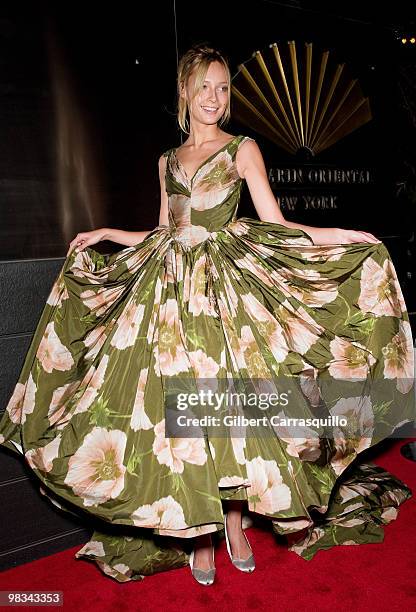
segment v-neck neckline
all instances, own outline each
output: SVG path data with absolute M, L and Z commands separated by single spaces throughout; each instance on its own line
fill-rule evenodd
M 198 167 L 191 178 L 189 178 L 188 174 L 182 162 L 177 156 L 176 152 L 178 147 L 173 148 L 173 153 L 177 162 L 181 167 L 188 182 L 191 185 L 197 174 L 201 169 L 205 165 L 214 158 L 240 136 L 234 136 L 233 138 L 203 161 Z

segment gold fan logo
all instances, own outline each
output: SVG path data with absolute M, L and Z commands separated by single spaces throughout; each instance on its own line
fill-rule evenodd
M 280 51 L 277 43 L 271 44 L 266 50 L 256 51 L 250 59 L 238 67 L 238 72 L 232 79 L 233 105 L 233 116 L 243 123 L 292 154 L 304 149 L 314 156 L 369 121 L 372 117 L 368 98 L 364 97 L 357 79 L 351 78 L 345 65 L 334 62 L 328 51 L 313 54 L 313 43 L 305 43 L 304 54 L 297 54 L 295 41 L 288 41 L 288 48 Z

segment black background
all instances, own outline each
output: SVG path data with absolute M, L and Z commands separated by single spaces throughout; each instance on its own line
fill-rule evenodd
M 65 256 L 68 244 L 77 232 L 107 226 L 133 230 L 152 229 L 158 222 L 159 208 L 158 155 L 184 139 L 176 123 L 176 60 L 192 43 L 207 42 L 223 51 L 229 60 L 232 74 L 254 51 L 274 42 L 284 45 L 290 40 L 313 42 L 314 48 L 329 49 L 359 80 L 365 96 L 369 96 L 373 120 L 316 157 L 314 164 L 371 168 L 375 180 L 370 189 L 355 187 L 347 189 L 337 212 L 285 213 L 288 218 L 312 225 L 340 226 L 371 231 L 386 241 L 404 283 L 409 282 L 410 256 L 404 249 L 413 234 L 410 215 L 414 200 L 406 182 L 414 170 L 410 144 L 414 138 L 415 124 L 400 88 L 401 71 L 415 66 L 415 50 L 400 44 L 401 33 L 413 30 L 410 3 L 400 2 L 381 8 L 373 3 L 354 2 L 254 1 L 244 3 L 231 0 L 220 5 L 168 0 L 149 3 L 5 2 L 0 9 L 0 86 L 1 90 L 0 121 L 2 144 L 0 155 L 0 257 L 4 260 L 35 257 Z M 294 158 L 245 126 L 232 121 L 225 130 L 253 136 L 261 146 L 267 167 L 291 165 Z M 239 215 L 257 216 L 245 189 Z M 62 116 L 70 117 L 64 139 L 58 123 Z M 118 249 L 120 245 L 102 244 L 104 250 Z M 62 186 L 62 165 L 67 182 Z

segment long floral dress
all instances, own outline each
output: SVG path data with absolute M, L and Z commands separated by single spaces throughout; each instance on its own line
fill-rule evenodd
M 167 151 L 166 188 L 169 198 L 169 226 L 158 225 L 143 242 L 110 255 L 102 255 L 90 247 L 68 255 L 48 297 L 17 382 L 0 423 L 0 444 L 22 455 L 40 481 L 40 492 L 61 510 L 95 518 L 97 530 L 75 556 L 94 560 L 104 573 L 121 582 L 187 565 L 194 535 L 216 532 L 223 536 L 224 514 L 222 499 L 246 500 L 253 516 L 268 517 L 274 532 L 289 535 L 290 548 L 306 559 L 333 545 L 382 541 L 384 525 L 396 517 L 398 506 L 412 494 L 406 485 L 374 464 L 353 462 L 360 453 L 413 419 L 413 343 L 406 307 L 394 267 L 384 243 L 316 246 L 307 233 L 278 224 L 236 215 L 243 181 L 236 170 L 236 152 L 248 137 L 236 136 L 199 166 L 193 177 L 188 177 L 173 148 Z M 297 415 L 346 417 L 348 426 L 316 427 L 301 422 L 297 428 L 267 425 L 267 434 L 252 425 L 228 429 L 216 437 L 214 428 L 203 428 L 203 435 L 168 437 L 166 401 L 173 382 L 224 381 L 272 381 L 277 379 L 297 384 Z

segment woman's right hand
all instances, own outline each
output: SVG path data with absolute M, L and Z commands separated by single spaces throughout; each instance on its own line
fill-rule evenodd
M 77 252 L 84 249 L 88 246 L 98 243 L 106 238 L 107 230 L 106 228 L 101 228 L 87 232 L 78 233 L 75 237 L 70 243 L 69 248 L 66 255 L 68 256 L 74 248 Z

